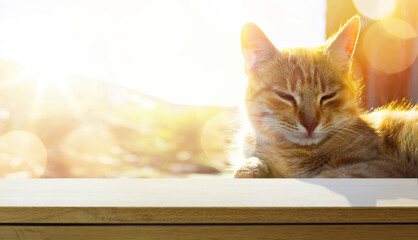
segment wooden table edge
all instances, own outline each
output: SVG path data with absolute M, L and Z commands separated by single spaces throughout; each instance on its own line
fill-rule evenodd
M 262 224 L 266 223 L 270 224 L 301 223 L 305 224 L 320 223 L 408 223 L 413 224 L 418 223 L 418 207 L 306 207 L 96 207 L 77 207 L 65 206 L 61 207 L 57 206 L 50 207 L 46 206 L 4 206 L 0 208 L 0 224 L 105 224 Z

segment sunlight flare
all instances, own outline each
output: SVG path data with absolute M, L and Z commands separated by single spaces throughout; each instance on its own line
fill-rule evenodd
M 279 48 L 318 45 L 324 40 L 325 30 L 324 25 L 325 1 L 298 0 L 294 1 L 277 1 L 265 0 L 261 4 L 248 0 L 236 1 L 183 1 L 179 0 L 167 1 L 162 0 L 148 1 L 74 1 L 70 4 L 66 4 L 62 1 L 54 1 L 54 6 L 50 3 L 36 4 L 26 0 L 26 5 L 18 6 L 12 3 L 2 5 L 0 36 L 9 36 L 0 40 L 0 58 L 14 61 L 26 67 L 42 79 L 42 83 L 64 82 L 65 77 L 75 75 L 109 81 L 170 102 L 180 104 L 224 106 L 238 105 L 243 99 L 243 93 L 246 86 L 246 79 L 239 42 L 239 36 L 242 26 L 249 21 L 256 22 L 263 28 Z M 287 21 L 290 17 L 299 21 Z

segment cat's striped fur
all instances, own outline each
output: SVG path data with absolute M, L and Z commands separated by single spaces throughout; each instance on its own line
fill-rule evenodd
M 360 22 L 358 17 L 354 17 L 333 37 L 320 47 L 291 49 L 278 51 L 259 28 L 253 24 L 245 25 L 242 32 L 242 48 L 245 60 L 246 71 L 249 79 L 246 95 L 246 109 L 250 127 L 243 140 L 244 152 L 246 158 L 234 173 L 234 177 L 418 177 L 418 108 L 402 102 L 378 109 L 370 113 L 364 113 L 360 108 L 358 103 L 360 88 L 350 72 L 351 59 L 357 40 Z

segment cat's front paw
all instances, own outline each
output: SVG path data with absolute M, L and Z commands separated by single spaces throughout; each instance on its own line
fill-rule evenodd
M 234 178 L 262 178 L 267 177 L 268 169 L 268 168 L 265 162 L 256 157 L 252 157 L 245 160 L 238 169 L 235 170 L 234 174 Z

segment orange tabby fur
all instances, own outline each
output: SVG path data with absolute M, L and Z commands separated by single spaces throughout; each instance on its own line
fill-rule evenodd
M 242 33 L 242 48 L 245 60 L 245 67 L 249 80 L 246 95 L 246 109 L 250 125 L 243 140 L 245 160 L 235 171 L 234 177 L 406 177 L 418 177 L 418 108 L 404 103 L 395 104 L 364 114 L 358 105 L 357 99 L 360 93 L 360 88 L 350 71 L 350 62 L 357 40 L 360 22 L 358 17 L 354 17 L 333 37 L 322 46 L 317 48 L 300 48 L 278 51 L 255 24 L 245 24 Z

